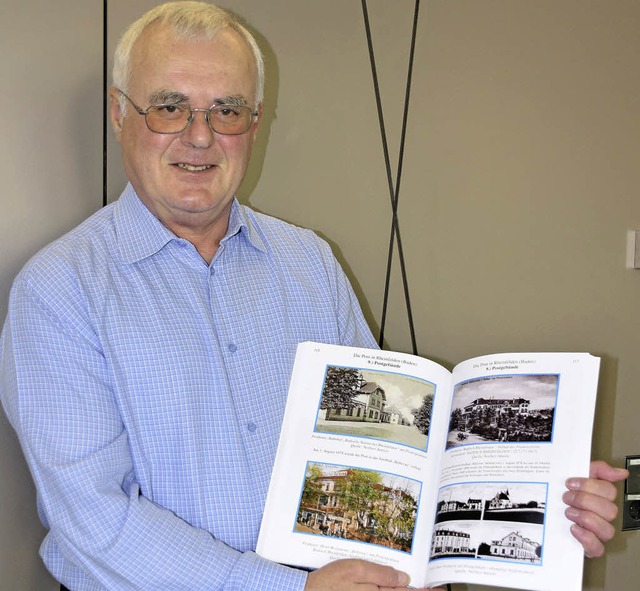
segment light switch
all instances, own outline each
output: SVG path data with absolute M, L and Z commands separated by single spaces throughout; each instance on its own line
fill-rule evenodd
M 626 456 L 626 467 L 629 472 L 629 475 L 625 482 L 623 505 L 623 514 L 622 531 L 627 530 L 640 529 L 640 455 Z

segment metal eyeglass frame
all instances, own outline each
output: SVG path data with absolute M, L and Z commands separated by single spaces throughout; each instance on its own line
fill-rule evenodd
M 213 110 L 231 106 L 232 105 L 217 104 L 207 109 L 197 108 L 193 108 L 187 104 L 190 114 L 185 125 L 181 130 L 164 132 L 155 130 L 150 127 L 147 117 L 148 112 L 150 108 L 156 108 L 176 105 L 166 104 L 154 105 L 148 108 L 146 111 L 139 107 L 125 92 L 117 88 L 115 89 L 130 102 L 138 114 L 144 116 L 147 127 L 151 132 L 166 135 L 182 133 L 190 126 L 194 119 L 194 113 L 201 112 L 205 114 L 205 118 L 210 129 L 214 132 L 220 135 L 241 135 L 250 130 L 253 123 L 253 119 L 260 114 L 256 111 L 251 111 L 250 107 L 243 105 L 233 105 L 233 108 L 249 109 L 251 117 L 249 121 L 247 129 L 241 132 L 229 133 L 219 131 L 213 127 L 211 120 L 210 115 Z

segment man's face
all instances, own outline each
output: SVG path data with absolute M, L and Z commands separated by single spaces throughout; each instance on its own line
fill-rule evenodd
M 111 89 L 111 116 L 117 138 L 120 143 L 126 174 L 141 200 L 162 222 L 180 236 L 205 229 L 216 228 L 222 232 L 226 231 L 231 202 L 246 171 L 257 128 L 257 120 L 246 134 L 233 136 L 216 134 L 210 129 L 203 113 L 198 112 L 187 130 L 177 134 L 159 134 L 148 130 L 144 118 L 129 104 L 124 117 L 118 104 L 118 92 Z M 255 108 L 256 71 L 252 53 L 238 34 L 232 31 L 225 31 L 213 40 L 178 41 L 167 28 L 153 26 L 144 32 L 133 49 L 128 96 L 145 111 L 151 105 L 167 102 L 163 97 L 179 94 L 194 108 L 208 108 L 221 99 L 228 97 L 241 98 L 251 109 Z

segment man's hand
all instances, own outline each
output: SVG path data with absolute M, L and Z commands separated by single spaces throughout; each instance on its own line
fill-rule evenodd
M 315 571 L 311 572 L 308 576 L 304 591 L 391 591 L 405 588 L 410 583 L 408 575 L 391 567 L 385 566 L 362 560 L 344 559 L 330 563 Z M 432 591 L 445 591 L 440 586 Z
M 565 512 L 568 519 L 574 522 L 571 528 L 572 535 L 582 544 L 586 557 L 598 557 L 604 555 L 604 543 L 613 537 L 615 530 L 610 522 L 615 518 L 618 512 L 618 507 L 614 502 L 617 492 L 614 483 L 624 480 L 628 475 L 628 471 L 620 468 L 615 468 L 602 461 L 595 461 L 590 464 L 590 478 L 571 478 L 567 480 L 566 485 L 569 491 L 564 493 L 563 500 L 569 506 Z

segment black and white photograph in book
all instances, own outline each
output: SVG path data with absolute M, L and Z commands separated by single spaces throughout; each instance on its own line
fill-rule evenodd
M 427 447 L 435 390 L 433 383 L 410 376 L 382 371 L 375 371 L 349 367 L 327 366 L 315 429 L 318 432 L 377 439 L 404 445 L 426 451 Z
M 463 445 L 486 443 L 547 443 L 552 441 L 554 420 L 559 381 L 558 374 L 532 374 L 528 375 L 502 375 L 470 380 L 457 384 L 454 389 L 447 442 L 447 449 Z
M 443 487 L 439 493 L 431 553 L 431 559 L 456 557 L 526 563 L 540 566 L 542 558 L 542 541 L 544 537 L 544 527 L 548 488 L 547 483 L 505 482 L 500 483 L 477 482 Z
M 457 522 L 436 525 L 432 539 L 430 560 L 448 559 L 452 558 L 517 563 L 522 563 L 534 566 L 542 566 L 542 541 L 543 527 L 527 524 L 493 524 L 490 528 L 486 522 Z
M 344 539 L 355 542 L 378 545 L 404 552 L 411 553 L 417 514 L 421 483 L 398 475 L 346 466 L 308 462 L 298 510 L 295 531 L 299 533 Z
M 435 523 L 456 520 L 472 520 L 503 521 L 544 524 L 548 487 L 547 483 L 505 482 L 474 482 L 447 486 L 440 489 L 436 513 Z

